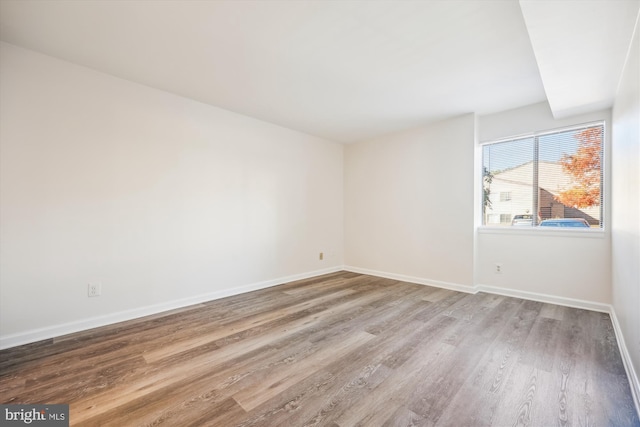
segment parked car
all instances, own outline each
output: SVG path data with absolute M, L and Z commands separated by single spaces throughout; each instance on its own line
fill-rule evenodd
M 590 226 L 586 220 L 582 218 L 563 218 L 561 219 L 550 219 L 544 220 L 538 225 L 541 227 L 554 227 L 577 228 L 589 228 Z
M 532 226 L 533 224 L 533 215 L 529 214 L 524 214 L 520 215 L 515 215 L 512 221 L 512 226 Z

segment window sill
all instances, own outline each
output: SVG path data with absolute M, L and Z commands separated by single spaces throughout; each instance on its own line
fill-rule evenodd
M 477 230 L 479 234 L 508 235 L 544 236 L 558 237 L 595 238 L 605 238 L 606 234 L 606 230 L 597 228 L 589 229 L 550 228 L 540 227 L 522 227 L 478 226 Z

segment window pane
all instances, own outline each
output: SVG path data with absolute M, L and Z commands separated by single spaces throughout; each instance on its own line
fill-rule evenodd
M 506 201 L 510 201 L 511 199 L 511 193 L 509 192 L 500 192 L 500 201 L 502 202 Z
M 487 225 L 506 226 L 516 225 L 521 226 L 532 226 L 533 196 L 534 137 L 530 137 L 501 143 L 497 143 L 483 146 L 483 224 Z
M 507 141 L 483 145 L 483 224 L 499 226 L 530 226 L 576 228 L 603 227 L 602 214 L 603 208 L 602 160 L 604 133 L 604 123 L 592 126 L 529 136 Z
M 601 169 L 603 125 L 588 128 L 538 136 L 539 154 L 538 183 L 539 187 L 539 211 L 541 220 L 548 220 L 542 225 L 555 226 L 582 226 L 601 227 L 602 192 L 601 187 Z M 584 221 L 552 221 L 551 220 L 573 219 L 583 219 Z

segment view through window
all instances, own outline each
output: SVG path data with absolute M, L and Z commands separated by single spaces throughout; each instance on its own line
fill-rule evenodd
M 483 224 L 493 226 L 525 227 L 602 228 L 603 186 L 602 160 L 603 156 L 604 124 L 599 123 L 581 127 L 531 135 L 483 145 Z

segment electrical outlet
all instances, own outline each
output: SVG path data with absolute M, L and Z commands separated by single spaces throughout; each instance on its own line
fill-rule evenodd
M 498 263 L 496 263 L 495 266 L 495 274 L 502 274 L 502 264 Z
M 321 252 L 319 254 L 319 260 L 323 260 L 324 258 L 324 254 L 325 253 Z
M 101 295 L 101 283 L 99 282 L 93 282 L 88 284 L 88 297 L 97 297 Z

